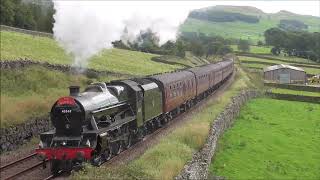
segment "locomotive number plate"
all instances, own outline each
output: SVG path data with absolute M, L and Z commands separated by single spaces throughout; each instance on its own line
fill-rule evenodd
M 61 113 L 68 114 L 66 113 L 71 113 L 72 110 L 64 109 L 63 110 L 62 108 Z

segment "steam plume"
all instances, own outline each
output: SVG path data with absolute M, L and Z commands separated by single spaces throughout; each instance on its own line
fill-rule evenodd
M 55 38 L 66 51 L 74 56 L 74 66 L 81 69 L 85 69 L 88 63 L 88 59 L 104 48 L 111 48 L 112 46 L 111 42 L 121 39 L 125 41 L 133 41 L 142 29 L 143 30 L 150 29 L 158 34 L 160 39 L 160 44 L 162 44 L 169 40 L 175 40 L 176 34 L 179 26 L 186 18 L 189 11 L 188 7 L 180 8 L 182 7 L 171 5 L 169 1 L 167 5 L 153 1 L 149 2 L 129 1 L 128 2 L 122 1 L 118 2 L 108 1 L 54 1 L 54 5 L 56 12 L 54 16 L 55 22 L 53 30 Z M 126 36 L 122 35 L 125 28 L 127 31 Z

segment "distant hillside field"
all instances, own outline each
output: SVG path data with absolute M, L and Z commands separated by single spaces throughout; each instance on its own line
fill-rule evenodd
M 189 60 L 189 65 L 202 64 L 204 62 L 192 57 L 188 57 L 184 59 L 178 58 L 169 60 L 179 63 L 167 63 L 168 59 L 163 62 L 157 62 L 152 58 L 159 57 L 159 55 L 134 51 L 119 49 L 111 49 L 105 50 L 90 59 L 89 63 L 89 67 L 99 70 L 106 70 L 118 73 L 122 73 L 136 75 L 144 75 L 165 72 L 185 67 L 184 62 Z M 15 60 L 27 58 L 36 61 L 45 61 L 56 64 L 72 64 L 72 57 L 65 52 L 53 39 L 23 34 L 21 33 L 5 31 L 1 31 L 1 61 L 6 60 Z
M 303 69 L 309 74 L 320 74 L 320 64 L 309 64 L 306 59 L 298 58 L 287 58 L 279 56 L 274 56 L 268 55 L 270 56 L 262 56 L 261 58 L 257 57 L 251 57 L 243 56 L 239 56 L 239 59 L 243 67 L 244 66 L 253 69 L 263 70 L 263 68 L 277 64 L 287 64 L 302 68 Z M 277 58 L 281 59 L 279 60 L 273 60 L 264 58 L 264 57 Z M 280 61 L 283 60 L 285 61 Z
M 320 32 L 320 18 L 312 16 L 304 15 L 300 15 L 285 11 L 281 11 L 277 13 L 271 14 L 265 13 L 258 9 L 253 7 L 221 6 L 213 6 L 215 7 L 204 8 L 199 10 L 195 10 L 189 14 L 200 11 L 201 15 L 190 15 L 180 29 L 183 32 L 199 32 L 204 33 L 208 35 L 218 35 L 222 36 L 226 38 L 236 38 L 249 39 L 253 42 L 257 42 L 259 40 L 265 40 L 263 35 L 264 31 L 272 27 L 277 27 L 281 20 L 287 20 L 281 22 L 288 22 L 288 20 L 295 20 L 303 23 L 308 26 L 307 30 L 311 32 Z M 222 18 L 218 19 L 215 17 L 220 16 L 223 12 L 225 19 Z M 258 22 L 253 21 L 251 17 L 257 18 Z

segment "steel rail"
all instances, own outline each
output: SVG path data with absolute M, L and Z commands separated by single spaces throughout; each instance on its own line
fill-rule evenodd
M 0 167 L 1 172 L 2 170 L 14 165 L 23 161 L 32 157 L 36 156 L 36 153 L 33 153 L 27 156 L 17 160 L 5 165 Z
M 15 174 L 5 178 L 5 180 L 13 179 L 16 178 L 21 175 L 34 169 L 35 168 L 40 166 L 41 165 L 42 165 L 48 161 L 48 160 L 43 161 L 45 162 L 41 161 L 43 162 L 39 162 L 35 164 L 30 167 L 18 172 L 18 173 Z

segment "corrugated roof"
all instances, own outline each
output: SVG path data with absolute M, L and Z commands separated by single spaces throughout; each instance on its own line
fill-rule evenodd
M 286 68 L 294 70 L 301 71 L 305 72 L 302 68 L 296 67 L 289 65 L 284 64 L 281 64 L 277 65 L 271 66 L 264 68 L 264 72 L 269 71 L 275 70 L 278 69 Z

